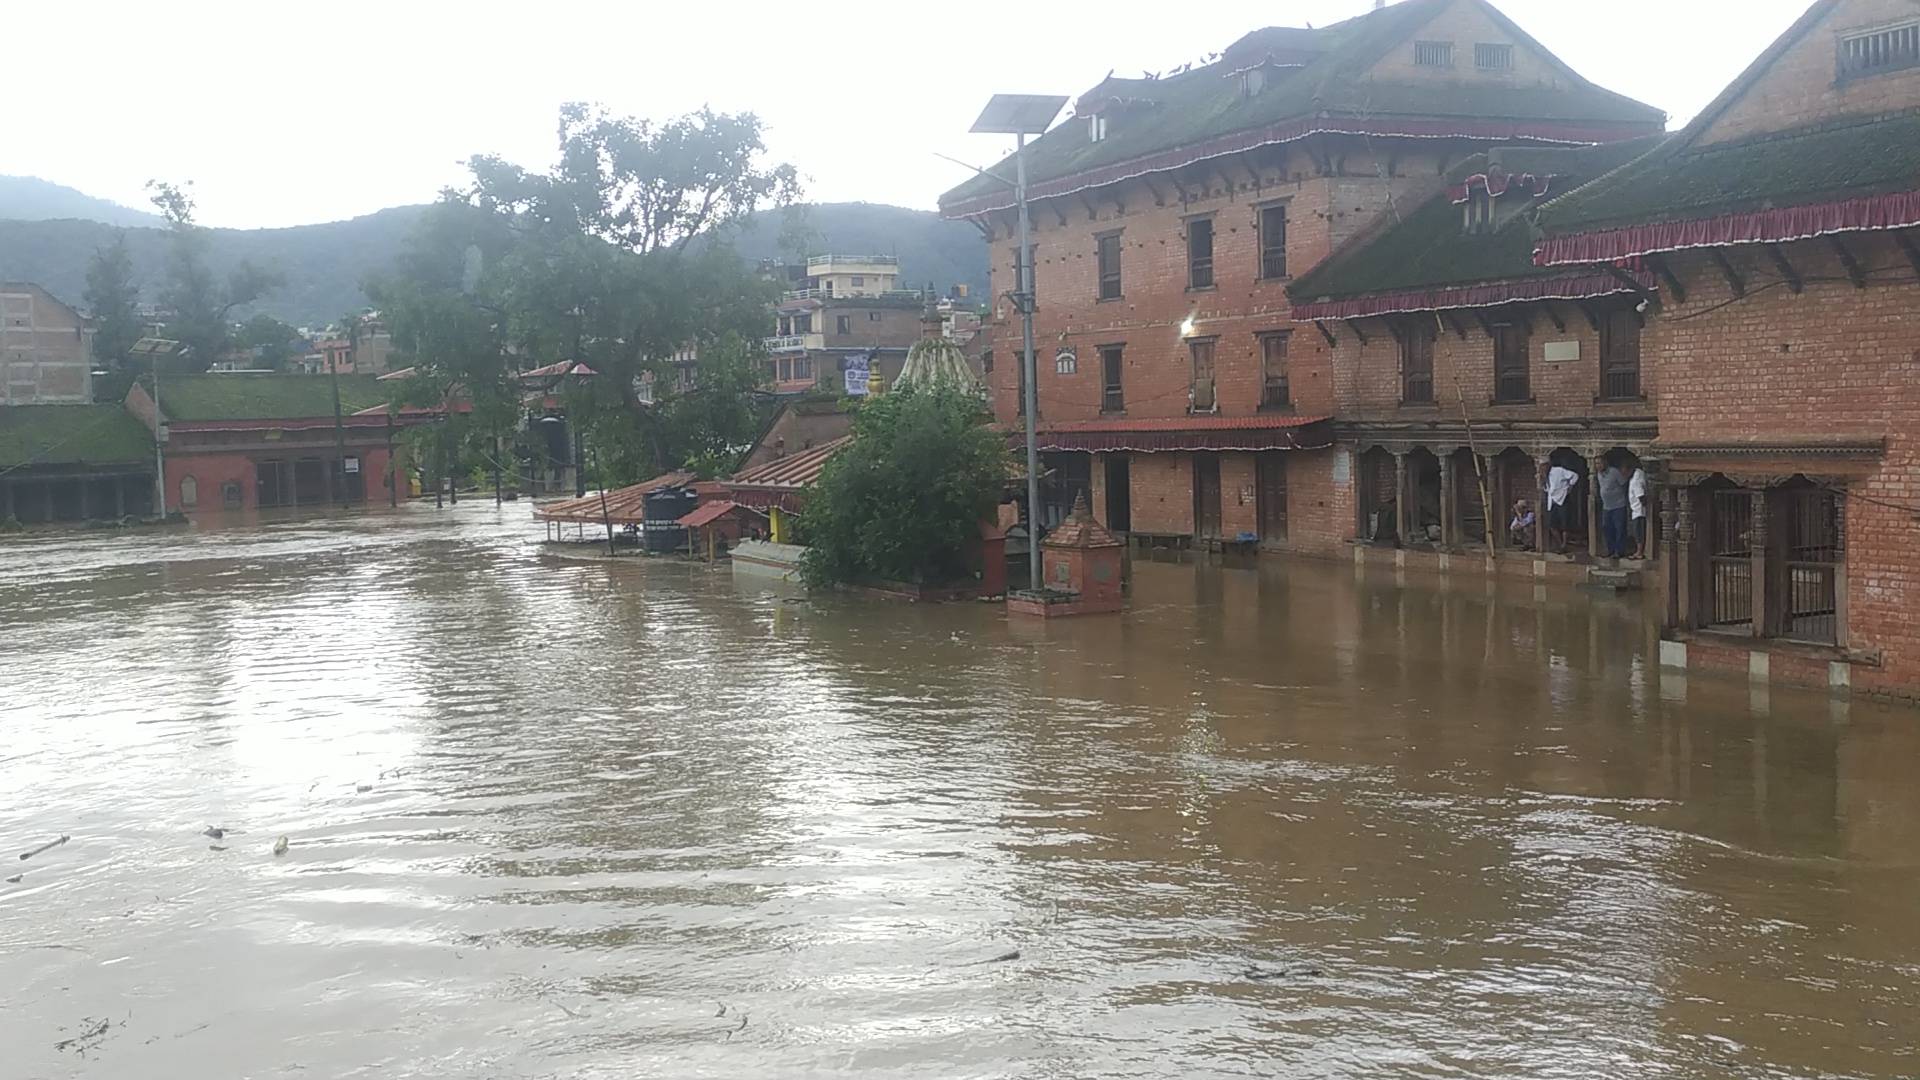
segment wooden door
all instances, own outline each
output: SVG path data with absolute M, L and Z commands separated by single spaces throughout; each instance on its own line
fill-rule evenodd
M 1287 486 L 1285 451 L 1267 451 L 1257 457 L 1257 512 L 1260 541 L 1270 543 L 1285 542 L 1287 535 Z
M 1218 539 L 1221 535 L 1221 489 L 1219 455 L 1212 453 L 1198 453 L 1194 458 L 1195 536 L 1202 539 Z
M 1111 531 L 1123 533 L 1131 530 L 1130 517 L 1130 461 L 1125 453 L 1109 453 L 1101 456 L 1105 458 L 1105 475 L 1106 525 Z

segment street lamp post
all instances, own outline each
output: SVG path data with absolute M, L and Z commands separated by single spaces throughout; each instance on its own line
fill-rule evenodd
M 1037 380 L 1033 323 L 1035 292 L 1029 245 L 1030 224 L 1024 150 L 1027 135 L 1044 133 L 1067 101 L 1065 96 L 998 94 L 993 96 L 970 130 L 976 133 L 1014 134 L 1016 138 L 1014 195 L 1017 207 L 1016 281 L 1013 296 L 1022 316 L 1022 370 L 1024 374 L 1023 403 L 1028 505 L 1029 589 L 1037 591 L 1043 586 L 1039 537 L 1040 498 L 1036 432 Z

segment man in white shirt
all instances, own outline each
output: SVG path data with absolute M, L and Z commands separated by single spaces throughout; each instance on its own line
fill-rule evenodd
M 1568 500 L 1571 492 L 1580 479 L 1578 474 L 1556 463 L 1550 469 L 1547 475 L 1545 489 L 1547 512 L 1548 544 L 1549 548 L 1564 554 L 1568 547 L 1568 532 L 1573 520 L 1572 507 Z
M 1628 482 L 1628 496 L 1634 542 L 1633 558 L 1646 559 L 1648 552 L 1648 529 L 1649 521 L 1646 502 L 1647 494 L 1647 481 L 1644 469 L 1636 466 Z

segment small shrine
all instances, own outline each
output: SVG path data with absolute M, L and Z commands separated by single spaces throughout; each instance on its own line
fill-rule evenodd
M 1039 590 L 1019 590 L 1008 594 L 1008 612 L 1045 618 L 1121 611 L 1124 607 L 1123 567 L 1124 543 L 1092 517 L 1084 492 L 1078 496 L 1067 518 L 1041 542 L 1043 587 Z

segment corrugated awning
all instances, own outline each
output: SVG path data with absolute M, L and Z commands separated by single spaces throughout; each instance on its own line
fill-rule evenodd
M 1327 416 L 1275 415 L 1244 417 L 1201 416 L 1158 419 L 1118 418 L 1045 424 L 1036 432 L 1036 446 L 1039 451 L 1142 452 L 1295 450 L 1324 448 L 1332 443 Z M 1016 441 L 1022 437 L 1016 430 L 1009 436 Z
M 698 528 L 714 522 L 736 510 L 747 510 L 755 513 L 759 512 L 730 500 L 719 500 L 704 504 L 678 520 L 677 524 L 690 528 Z
M 646 496 L 664 488 L 685 486 L 695 479 L 691 472 L 679 471 L 661 475 L 647 481 L 606 492 L 604 497 L 597 493 L 578 498 L 557 501 L 535 506 L 533 516 L 542 520 L 599 524 L 604 521 L 616 524 L 639 524 L 644 522 L 644 501 Z

